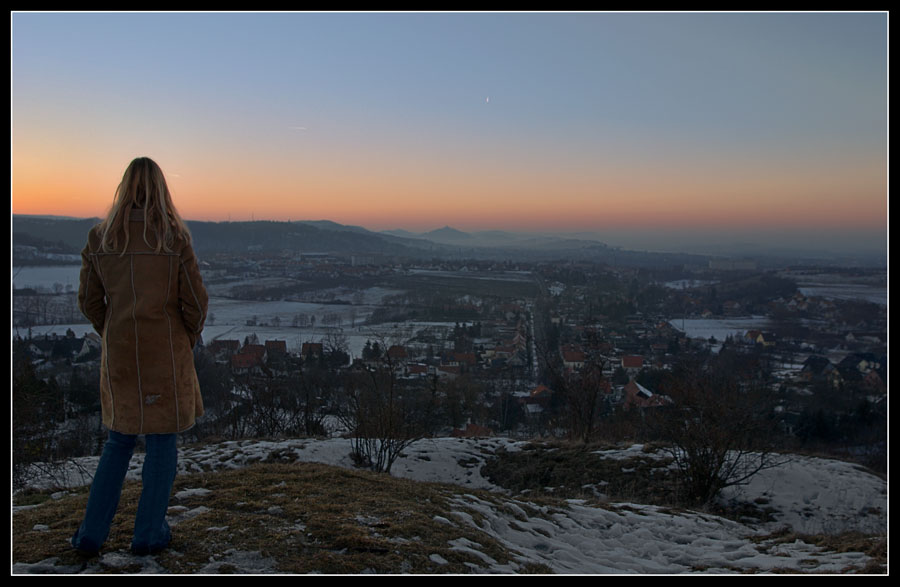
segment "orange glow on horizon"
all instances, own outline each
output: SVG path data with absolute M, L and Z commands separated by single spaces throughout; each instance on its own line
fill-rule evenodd
M 542 195 L 496 197 L 480 194 L 458 195 L 451 192 L 421 196 L 397 193 L 385 188 L 357 192 L 350 187 L 313 187 L 298 194 L 268 186 L 268 198 L 244 195 L 247 188 L 237 184 L 227 190 L 221 187 L 195 194 L 191 191 L 177 189 L 177 182 L 171 182 L 176 206 L 185 219 L 205 221 L 290 220 L 327 220 L 374 229 L 415 228 L 419 229 L 438 228 L 445 225 L 475 229 L 584 230 L 602 228 L 688 228 L 759 227 L 885 228 L 887 221 L 886 201 L 879 206 L 880 193 L 858 193 L 856 198 L 841 197 L 824 193 L 811 200 L 792 198 L 790 193 L 769 193 L 759 196 L 729 193 L 724 191 L 684 194 L 684 189 L 674 190 L 662 198 L 658 193 L 623 192 L 613 195 L 608 192 L 571 197 Z M 12 214 L 54 215 L 80 217 L 103 216 L 113 201 L 114 183 L 100 189 L 81 184 L 56 181 L 31 186 L 14 180 Z
M 487 161 L 450 173 L 436 164 L 409 165 L 411 172 L 391 164 L 390 157 L 374 157 L 363 165 L 323 160 L 300 166 L 278 161 L 219 161 L 210 157 L 187 168 L 164 169 L 178 210 L 185 219 L 211 221 L 286 220 L 326 220 L 378 230 L 429 230 L 447 225 L 466 230 L 513 229 L 534 231 L 626 228 L 641 229 L 803 228 L 884 230 L 887 222 L 886 170 L 881 164 L 853 172 L 762 168 L 762 164 L 721 165 L 701 174 L 682 164 L 654 165 L 650 173 L 634 165 L 607 170 L 582 169 L 578 166 L 531 169 L 520 165 L 513 174 L 501 161 L 493 168 Z M 86 163 L 73 159 L 52 174 L 41 168 L 47 161 L 13 160 L 12 213 L 92 217 L 106 215 L 123 168 Z

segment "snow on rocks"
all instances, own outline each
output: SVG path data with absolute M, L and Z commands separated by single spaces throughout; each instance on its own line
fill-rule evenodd
M 805 542 L 781 543 L 767 535 L 785 526 L 802 533 L 836 533 L 851 530 L 887 535 L 887 481 L 847 462 L 796 456 L 780 467 L 760 472 L 747 486 L 726 490 L 724 499 L 747 501 L 771 509 L 774 522 L 753 526 L 707 514 L 635 504 L 609 504 L 602 508 L 574 499 L 552 508 L 513 498 L 480 475 L 483 463 L 499 450 L 517 451 L 524 443 L 502 438 L 478 439 L 443 438 L 420 440 L 409 447 L 393 466 L 392 475 L 419 481 L 449 483 L 475 490 L 485 489 L 493 492 L 493 500 L 467 493 L 456 499 L 450 512 L 433 519 L 440 524 L 467 525 L 482 531 L 514 553 L 513 561 L 498 562 L 473 540 L 456 539 L 448 546 L 474 555 L 482 563 L 471 566 L 474 573 L 516 573 L 528 565 L 541 564 L 560 574 L 650 574 L 765 572 L 784 570 L 826 573 L 864 567 L 868 558 L 860 552 L 826 552 Z M 294 439 L 281 441 L 249 440 L 180 448 L 179 467 L 182 473 L 240 468 L 258 462 L 315 462 L 352 468 L 349 439 Z M 275 573 L 276 563 L 258 553 L 231 550 L 214 557 L 198 573 L 214 573 L 226 568 L 232 573 Z M 194 487 L 174 493 L 168 519 L 172 525 L 209 511 L 205 506 L 186 507 L 179 502 L 212 493 L 208 488 Z M 83 472 L 97 466 L 95 457 L 73 463 L 67 474 L 55 473 L 53 481 L 35 477 L 31 485 L 37 488 L 59 487 L 59 479 L 68 479 L 73 487 L 91 482 Z M 101 562 L 107 567 L 120 568 L 137 562 L 145 573 L 164 572 L 151 557 L 135 557 L 127 553 L 105 553 Z M 32 564 L 13 564 L 14 574 L 89 572 L 100 567 L 66 569 L 51 559 Z M 619 450 L 601 451 L 605 459 L 650 456 L 640 444 Z M 142 455 L 135 455 L 128 477 L 139 479 Z M 447 563 L 436 553 L 431 559 L 438 564 Z M 209 532 L 220 532 L 224 528 L 210 527 Z
M 729 488 L 723 492 L 723 499 L 740 499 L 772 508 L 775 521 L 765 526 L 772 530 L 782 527 L 789 527 L 795 532 L 811 534 L 824 533 L 833 534 L 849 531 L 877 534 L 887 532 L 887 484 L 884 480 L 851 463 L 814 457 L 795 456 L 777 468 L 764 470 L 754 476 L 746 486 Z
M 751 539 L 752 532 L 744 525 L 717 517 L 689 512 L 674 514 L 653 506 L 622 504 L 610 509 L 587 506 L 576 500 L 569 501 L 569 508 L 552 511 L 546 508 L 538 514 L 524 518 L 503 506 L 468 495 L 456 504 L 455 516 L 490 535 L 519 555 L 517 559 L 521 564 L 540 563 L 561 574 L 647 574 L 762 572 L 777 570 L 807 571 L 814 560 L 816 572 L 838 572 L 850 565 L 861 565 L 865 557 L 860 553 L 823 553 L 815 547 L 798 541 L 794 544 L 771 547 L 764 542 L 758 544 Z M 486 572 L 509 572 L 508 565 L 487 566 Z

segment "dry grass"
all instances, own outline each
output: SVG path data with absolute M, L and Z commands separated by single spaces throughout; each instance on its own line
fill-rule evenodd
M 516 452 L 501 453 L 487 462 L 481 473 L 494 484 L 517 493 L 526 493 L 531 500 L 546 497 L 569 499 L 584 499 L 599 506 L 609 502 L 629 502 L 660 506 L 674 512 L 697 508 L 681 499 L 677 477 L 671 469 L 672 457 L 660 456 L 652 445 L 645 446 L 644 455 L 627 458 L 606 458 L 596 452 L 610 447 L 559 443 L 533 443 Z M 734 505 L 726 507 L 710 504 L 702 509 L 706 512 L 744 522 L 751 520 L 758 522 L 770 521 L 772 510 L 764 503 Z
M 478 551 L 504 565 L 514 561 L 514 553 L 480 530 L 455 518 L 450 512 L 460 511 L 468 493 L 513 516 L 524 507 L 529 519 L 542 514 L 519 501 L 514 509 L 503 496 L 448 485 L 418 482 L 365 471 L 308 463 L 264 462 L 241 469 L 181 475 L 176 480 L 169 514 L 177 518 L 170 548 L 154 557 L 160 573 L 246 573 L 248 565 L 239 556 L 253 552 L 260 573 L 395 574 L 471 573 L 486 570 L 482 559 L 452 546 L 456 540 L 479 544 Z M 536 445 L 528 449 L 499 456 L 481 471 L 498 484 L 527 495 L 527 500 L 550 511 L 568 497 L 590 498 L 598 506 L 607 501 L 593 494 L 596 487 L 611 501 L 664 505 L 680 510 L 671 500 L 674 490 L 663 461 L 641 456 L 626 461 L 601 458 L 582 448 Z M 78 525 L 88 497 L 86 488 L 60 496 L 42 492 L 16 495 L 16 505 L 34 505 L 13 515 L 12 560 L 17 563 L 36 563 L 54 558 L 59 568 L 85 569 L 101 573 L 135 573 L 146 570 L 138 558 L 124 567 L 107 564 L 105 556 L 85 561 L 70 548 L 68 540 Z M 769 546 L 798 540 L 837 552 L 863 552 L 873 560 L 865 569 L 846 569 L 850 572 L 885 574 L 887 561 L 886 537 L 855 534 L 808 536 L 785 532 L 759 538 Z M 119 510 L 103 553 L 128 552 L 141 484 L 129 481 L 124 488 Z M 520 573 L 550 573 L 549 569 L 540 565 L 512 565 Z M 756 512 L 730 512 L 739 516 L 759 515 L 764 504 L 755 504 Z M 466 512 L 478 523 L 481 516 L 473 510 Z
M 481 473 L 495 484 L 517 493 L 527 492 L 529 497 L 541 495 L 563 498 L 595 499 L 600 497 L 600 501 L 630 501 L 647 504 L 666 506 L 676 505 L 675 494 L 675 480 L 668 467 L 672 459 L 655 457 L 651 455 L 622 459 L 605 458 L 595 452 L 605 447 L 552 443 L 534 443 L 514 452 L 498 453 L 497 457 L 489 460 Z
M 227 552 L 253 553 L 272 562 L 267 572 L 348 574 L 365 573 L 468 573 L 484 569 L 484 562 L 472 555 L 453 549 L 449 542 L 463 538 L 481 545 L 481 552 L 503 564 L 513 559 L 511 553 L 493 539 L 470 526 L 438 520 L 448 518 L 449 501 L 462 492 L 451 486 L 414 482 L 383 475 L 316 464 L 259 464 L 241 470 L 179 476 L 173 493 L 191 489 L 209 490 L 171 501 L 170 515 L 182 513 L 185 517 L 174 526 L 171 547 L 154 558 L 166 573 L 234 572 L 238 569 L 228 562 Z M 68 539 L 77 527 L 88 497 L 85 491 L 55 499 L 47 499 L 39 506 L 13 515 L 13 562 L 33 563 L 56 557 L 59 565 L 80 565 L 84 561 L 69 548 Z M 128 482 L 104 552 L 128 551 L 140 485 Z M 101 566 L 99 573 L 137 572 L 137 568 Z M 521 567 L 520 572 L 550 572 L 545 567 Z M 494 499 L 488 493 L 481 498 Z
M 841 553 L 848 552 L 857 552 L 865 554 L 870 559 L 865 568 L 847 569 L 856 573 L 869 574 L 887 574 L 887 537 L 869 535 L 856 532 L 846 532 L 838 534 L 818 534 L 814 535 L 798 533 L 786 529 L 780 533 L 756 537 L 755 541 L 761 543 L 765 542 L 770 545 L 779 544 L 788 544 L 799 541 L 819 547 L 826 551 Z

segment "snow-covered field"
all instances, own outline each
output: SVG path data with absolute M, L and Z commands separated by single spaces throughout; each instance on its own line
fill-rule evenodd
M 858 552 L 830 553 L 799 540 L 780 544 L 764 539 L 758 543 L 754 540 L 787 526 L 801 533 L 835 533 L 854 530 L 866 533 L 887 534 L 887 483 L 882 479 L 845 462 L 798 456 L 782 467 L 761 472 L 739 494 L 728 495 L 773 508 L 775 521 L 759 525 L 744 524 L 701 512 L 677 511 L 639 504 L 611 504 L 602 508 L 571 499 L 564 508 L 520 507 L 524 500 L 508 496 L 508 507 L 502 508 L 473 494 L 463 494 L 442 522 L 470 524 L 487 533 L 518 554 L 517 563 L 541 563 L 561 574 L 670 574 L 694 572 L 699 568 L 709 573 L 769 572 L 783 569 L 817 573 L 840 572 L 849 566 L 864 567 L 868 556 Z M 453 483 L 466 488 L 489 490 L 503 496 L 505 492 L 480 475 L 481 464 L 499 449 L 517 450 L 519 443 L 505 438 L 475 439 L 442 438 L 423 440 L 413 444 L 395 464 L 392 475 L 421 481 Z M 238 468 L 265 458 L 273 451 L 296 454 L 297 460 L 351 467 L 349 439 L 310 440 L 298 439 L 276 442 L 255 440 L 226 442 L 199 448 L 183 448 L 180 453 L 180 468 L 183 473 L 211 469 Z M 222 553 L 240 573 L 274 573 L 274 564 L 256 553 Z M 134 557 L 121 552 L 103 554 L 103 564 L 118 566 L 141 564 L 147 573 L 161 572 L 152 557 Z M 476 554 L 483 562 L 482 573 L 514 573 L 516 568 L 495 562 L 474 543 L 462 542 L 453 546 Z M 35 564 L 13 564 L 13 573 L 65 573 L 50 560 Z M 203 513 L 179 505 L 180 493 L 171 499 L 170 522 L 177 533 L 177 522 Z M 89 483 L 82 471 L 92 472 L 97 458 L 85 458 L 71 469 L 71 484 Z M 640 445 L 603 452 L 605 458 L 618 459 L 647 454 Z M 129 476 L 138 480 L 142 458 L 134 457 Z M 509 510 L 540 510 L 542 515 L 513 516 Z M 185 495 L 202 495 L 210 490 L 200 486 L 186 490 Z M 40 486 L 43 480 L 35 478 L 33 486 Z
M 47 266 L 27 266 L 13 267 L 12 272 L 13 284 L 14 288 L 32 288 L 40 290 L 52 291 L 57 283 L 62 287 L 63 291 L 77 291 L 79 283 L 80 265 L 49 265 Z
M 888 294 L 886 287 L 860 284 L 811 283 L 800 283 L 798 290 L 807 297 L 818 297 L 835 300 L 859 300 L 886 306 Z
M 714 337 L 717 341 L 722 342 L 729 336 L 733 336 L 737 340 L 741 340 L 748 330 L 766 330 L 770 324 L 769 320 L 762 316 L 744 318 L 714 319 L 672 319 L 668 323 L 678 330 L 684 332 L 688 337 L 708 339 Z

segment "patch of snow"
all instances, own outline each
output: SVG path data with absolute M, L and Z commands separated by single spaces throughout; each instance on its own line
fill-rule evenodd
M 418 441 L 406 449 L 393 468 L 395 476 L 420 481 L 447 483 L 494 492 L 496 499 L 490 501 L 468 493 L 457 498 L 450 513 L 432 518 L 441 524 L 473 526 L 507 547 L 515 559 L 502 563 L 486 553 L 482 545 L 461 538 L 450 543 L 453 549 L 474 555 L 480 563 L 469 565 L 475 573 L 517 573 L 529 564 L 541 564 L 560 574 L 643 574 L 772 572 L 782 570 L 824 573 L 839 572 L 851 565 L 862 568 L 868 559 L 864 554 L 827 552 L 801 541 L 783 545 L 761 539 L 785 526 L 801 533 L 837 533 L 850 530 L 887 535 L 887 481 L 847 462 L 798 456 L 778 468 L 761 471 L 747 485 L 727 490 L 722 498 L 743 501 L 771 509 L 774 522 L 752 525 L 698 512 L 674 512 L 654 506 L 616 503 L 598 507 L 575 499 L 553 508 L 515 499 L 481 475 L 481 468 L 498 450 L 519 451 L 525 443 L 504 438 L 469 439 L 439 438 Z M 179 468 L 182 473 L 236 469 L 265 460 L 270 454 L 291 455 L 299 462 L 314 462 L 353 468 L 349 439 L 304 439 L 232 441 L 179 449 Z M 257 553 L 227 550 L 196 572 L 276 573 L 276 562 Z M 187 507 L 179 502 L 188 498 L 201 499 L 213 492 L 200 486 L 176 492 L 167 516 L 171 526 L 210 511 L 206 506 Z M 13 564 L 13 574 L 66 573 L 99 572 L 96 560 L 84 568 L 59 565 L 58 559 L 48 559 L 35 564 Z M 123 552 L 103 554 L 102 564 L 119 568 L 137 564 L 146 573 L 165 572 L 152 557 L 136 557 Z M 649 452 L 640 444 L 596 453 L 608 459 L 665 458 L 661 452 Z M 97 467 L 95 457 L 71 463 L 71 486 L 89 483 L 79 472 Z M 41 490 L 56 487 L 55 482 L 35 476 L 30 485 Z M 128 476 L 139 480 L 142 455 L 135 455 Z M 435 554 L 430 557 L 436 564 L 446 564 L 446 560 Z M 369 524 L 373 520 L 360 513 L 359 523 Z M 210 533 L 225 530 L 210 525 Z M 54 474 L 55 481 L 67 476 Z

